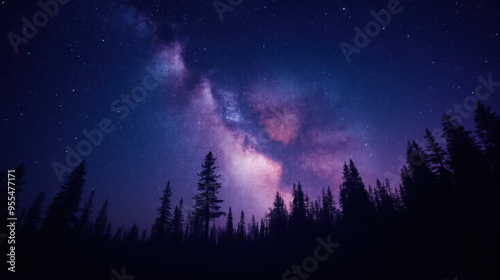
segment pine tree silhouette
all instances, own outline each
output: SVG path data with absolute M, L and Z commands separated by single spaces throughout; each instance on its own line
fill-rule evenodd
M 293 193 L 293 197 L 291 209 L 291 222 L 293 227 L 295 231 L 299 231 L 304 227 L 306 219 L 306 210 L 305 197 L 303 189 L 301 184 L 299 180 L 297 187 L 294 183 L 292 195 Z
M 111 240 L 112 236 L 112 224 L 110 220 L 107 224 L 106 230 L 105 233 L 105 237 L 107 240 Z
M 232 210 L 230 206 L 227 216 L 226 225 L 226 238 L 227 240 L 231 240 L 233 239 L 234 231 L 233 219 Z
M 94 236 L 97 238 L 103 238 L 105 234 L 106 227 L 108 222 L 107 212 L 108 204 L 108 200 L 105 200 L 105 201 L 95 220 L 94 227 L 93 232 L 94 230 Z
M 251 219 L 250 234 L 250 241 L 255 242 L 257 241 L 259 237 L 259 233 L 258 222 L 257 223 L 255 217 L 253 214 Z
M 337 212 L 336 205 L 333 195 L 329 186 L 327 188 L 326 195 L 324 189 L 322 189 L 323 199 L 322 207 L 321 211 L 322 215 L 322 222 L 326 229 L 331 228 L 335 223 L 335 217 Z
M 461 249 L 456 255 L 458 259 L 460 271 L 459 275 L 464 275 L 464 278 L 471 278 L 476 277 L 478 271 L 484 272 L 488 270 L 487 266 L 488 262 L 487 257 L 490 253 L 488 248 L 489 244 L 490 211 L 490 205 L 488 181 L 489 167 L 484 160 L 483 154 L 478 143 L 470 130 L 465 130 L 464 126 L 445 114 L 442 122 L 444 134 L 446 138 L 447 150 L 450 160 L 450 166 L 453 173 L 456 190 L 456 198 L 454 206 L 460 219 L 457 223 L 457 231 L 459 234 L 456 246 L 461 243 L 464 244 Z M 472 260 L 467 260 L 470 255 L 478 256 Z M 467 243 L 467 240 L 475 240 L 475 244 Z
M 476 131 L 480 138 L 483 145 L 484 145 L 488 159 L 494 164 L 498 167 L 500 159 L 500 119 L 495 112 L 492 112 L 491 107 L 486 107 L 483 103 L 478 103 L 477 107 L 476 107 L 474 120 L 476 124 Z
M 28 210 L 28 212 L 25 219 L 21 230 L 27 233 L 32 233 L 38 230 L 39 227 L 42 220 L 41 216 L 42 212 L 41 206 L 45 198 L 45 192 L 40 192 L 35 199 L 35 200 Z
M 123 234 L 123 228 L 121 227 L 119 227 L 113 236 L 112 239 L 113 242 L 118 242 L 122 240 Z
M 160 200 L 161 200 L 161 206 L 157 208 L 157 213 L 158 211 L 159 217 L 155 219 L 154 229 L 154 239 L 158 241 L 164 241 L 168 236 L 169 230 L 171 223 L 171 198 L 172 194 L 171 183 L 169 179 L 163 193 L 163 195 Z
M 274 238 L 278 238 L 284 235 L 287 229 L 288 215 L 285 204 L 283 199 L 277 191 L 273 207 L 268 215 L 269 221 L 269 227 L 270 235 Z
M 46 211 L 46 215 L 42 227 L 42 231 L 58 234 L 67 234 L 74 228 L 77 221 L 77 214 L 79 211 L 79 206 L 84 185 L 86 172 L 85 171 L 85 163 L 83 160 L 69 175 L 60 192 L 55 197 L 52 202 L 48 207 Z
M 476 131 L 480 138 L 484 149 L 483 151 L 486 165 L 489 167 L 486 172 L 485 184 L 486 190 L 485 194 L 487 198 L 484 202 L 489 205 L 487 214 L 489 222 L 488 230 L 489 236 L 489 244 L 487 245 L 490 250 L 488 254 L 491 260 L 491 269 L 490 275 L 497 278 L 500 277 L 500 242 L 498 237 L 500 236 L 500 189 L 498 185 L 500 181 L 500 119 L 496 113 L 491 111 L 491 107 L 487 107 L 483 104 L 478 102 L 475 113 L 474 119 L 476 126 Z
M 138 242 L 139 240 L 139 229 L 135 222 L 132 227 L 129 229 L 125 235 L 125 241 L 132 243 Z
M 433 171 L 442 176 L 446 176 L 451 173 L 448 167 L 449 160 L 446 153 L 442 147 L 437 143 L 436 139 L 432 133 L 426 128 L 425 138 L 427 142 L 427 150 L 429 153 L 428 159 Z
M 92 213 L 91 208 L 92 210 L 94 195 L 95 197 L 95 189 L 92 189 L 92 190 L 84 204 L 81 215 L 80 216 L 77 228 L 77 232 L 82 233 L 85 231 L 89 224 L 90 223 L 89 218 Z
M 184 219 L 183 208 L 183 199 L 181 199 L 178 206 L 175 207 L 174 211 L 174 215 L 172 223 L 173 233 L 173 239 L 177 241 L 181 241 L 182 240 L 183 226 Z
M 210 151 L 205 158 L 204 164 L 202 166 L 203 170 L 198 175 L 200 178 L 198 184 L 198 192 L 194 197 L 195 202 L 193 214 L 195 221 L 195 227 L 200 230 L 200 226 L 204 226 L 204 239 L 208 241 L 209 233 L 209 222 L 225 214 L 224 212 L 220 211 L 220 205 L 218 205 L 224 201 L 217 198 L 218 192 L 222 185 L 216 181 L 221 176 L 216 174 L 216 168 L 215 163 L 216 159 Z
M 246 239 L 246 231 L 245 218 L 244 211 L 241 211 L 240 220 L 238 224 L 237 231 L 238 240 L 243 241 Z
M 351 159 L 348 167 L 346 163 L 344 163 L 343 180 L 340 191 L 340 203 L 342 207 L 343 218 L 345 222 L 351 225 L 364 225 L 371 219 L 373 210 L 370 202 L 368 193 L 365 187 L 358 170 Z

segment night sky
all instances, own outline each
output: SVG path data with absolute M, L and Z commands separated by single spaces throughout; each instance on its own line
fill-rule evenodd
M 29 206 L 40 191 L 47 191 L 46 206 L 62 185 L 53 166 L 72 169 L 65 159 L 86 137 L 81 131 L 90 132 L 100 126 L 107 131 L 98 145 L 80 146 L 87 169 L 87 180 L 83 196 L 84 200 L 92 188 L 96 189 L 95 214 L 107 198 L 110 204 L 109 215 L 114 227 L 136 223 L 141 227 L 151 227 L 166 181 L 171 178 L 174 206 L 182 197 L 190 208 L 202 162 L 209 150 L 216 156 L 222 183 L 220 198 L 224 199 L 223 210 L 242 211 L 260 218 L 272 203 L 277 190 L 289 201 L 292 184 L 300 179 L 306 192 L 314 199 L 329 185 L 337 198 L 343 162 L 352 159 L 358 167 L 366 185 L 387 177 L 397 186 L 407 139 L 422 140 L 427 126 L 431 131 L 440 127 L 442 114 L 449 109 L 471 130 L 473 122 L 469 111 L 476 88 L 485 80 L 500 81 L 500 10 L 496 1 L 400 1 L 399 5 L 393 1 L 244 1 L 224 13 L 221 21 L 212 1 L 72 1 L 58 5 L 59 9 L 32 38 L 14 47 L 9 40 L 10 32 L 22 37 L 23 16 L 32 22 L 34 13 L 43 9 L 34 1 L 10 1 L 0 2 L 2 18 L 0 102 L 0 170 L 11 169 L 24 161 L 27 168 L 25 191 L 19 198 L 24 206 Z M 355 47 L 356 26 L 362 30 L 374 18 L 370 12 L 388 8 L 388 4 L 401 12 L 392 14 L 390 22 L 362 48 L 347 59 L 340 46 L 342 42 Z M 490 92 L 484 83 L 480 95 L 497 113 L 500 108 L 500 89 Z

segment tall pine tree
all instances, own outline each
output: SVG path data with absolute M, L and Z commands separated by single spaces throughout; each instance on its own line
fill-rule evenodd
M 457 254 L 461 271 L 465 278 L 473 278 L 478 271 L 487 271 L 486 267 L 488 260 L 484 257 L 489 255 L 488 248 L 492 245 L 488 243 L 490 239 L 488 235 L 490 223 L 489 215 L 491 202 L 489 196 L 482 195 L 489 192 L 488 176 L 490 168 L 484 159 L 484 154 L 471 131 L 465 129 L 463 125 L 456 120 L 445 114 L 442 122 L 444 134 L 446 138 L 446 143 L 447 149 L 450 159 L 450 166 L 454 174 L 454 180 L 456 187 L 456 198 L 454 206 L 460 220 L 457 221 L 457 231 L 460 239 L 457 242 L 456 246 L 461 246 L 460 250 Z M 472 255 L 476 256 L 472 261 L 467 259 Z M 468 240 L 475 240 L 474 244 L 468 243 Z
M 29 233 L 31 233 L 37 230 L 40 224 L 41 220 L 41 216 L 42 212 L 41 207 L 43 202 L 45 198 L 45 192 L 42 192 L 36 196 L 34 203 L 29 207 L 27 214 L 22 227 L 22 231 Z
M 243 209 L 241 212 L 240 219 L 239 224 L 238 222 L 237 234 L 238 238 L 240 241 L 244 241 L 246 238 L 246 232 L 245 217 Z
M 52 202 L 48 207 L 46 211 L 46 216 L 43 223 L 42 229 L 47 232 L 58 233 L 67 233 L 74 228 L 77 222 L 77 215 L 79 211 L 79 206 L 80 202 L 86 175 L 85 168 L 85 163 L 83 160 L 69 175 L 60 192 L 55 197 Z
M 358 170 L 351 159 L 348 167 L 346 163 L 344 163 L 343 176 L 343 182 L 340 191 L 340 201 L 342 208 L 343 218 L 345 222 L 351 225 L 365 225 L 370 219 L 373 211 L 368 194 Z
M 285 203 L 283 199 L 277 191 L 274 203 L 273 202 L 273 207 L 268 215 L 269 223 L 269 231 L 270 235 L 274 238 L 278 238 L 285 234 L 287 229 L 288 215 Z
M 479 136 L 484 147 L 486 152 L 487 157 L 493 166 L 494 167 L 498 168 L 500 160 L 500 120 L 496 113 L 491 111 L 491 107 L 486 107 L 483 103 L 478 103 L 478 105 L 476 108 L 474 120 L 476 124 L 476 131 Z
M 305 197 L 303 189 L 301 184 L 299 180 L 297 187 L 294 183 L 293 190 L 293 194 L 292 192 L 293 197 L 291 211 L 292 218 L 291 220 L 294 230 L 298 230 L 303 229 L 306 219 L 306 210 Z
M 155 219 L 154 229 L 154 239 L 158 241 L 165 240 L 168 236 L 168 232 L 170 227 L 171 221 L 171 199 L 172 193 L 170 180 L 168 180 L 167 184 L 163 193 L 163 195 L 160 200 L 161 200 L 161 206 L 157 208 L 157 213 L 158 211 L 159 217 Z
M 335 223 L 335 218 L 337 211 L 333 194 L 329 186 L 328 187 L 326 193 L 326 195 L 324 189 L 322 190 L 323 192 L 323 200 L 321 212 L 322 214 L 322 222 L 324 226 L 328 227 L 332 227 Z
M 198 230 L 200 225 L 203 226 L 203 232 L 205 240 L 208 240 L 209 234 L 209 222 L 225 214 L 224 212 L 220 211 L 221 206 L 219 204 L 224 201 L 217 198 L 221 184 L 216 180 L 221 176 L 216 174 L 216 168 L 215 163 L 216 159 L 210 151 L 205 158 L 204 164 L 202 166 L 203 170 L 198 175 L 200 178 L 198 184 L 198 192 L 194 197 L 195 202 L 193 214 L 195 218 L 195 221 L 198 221 Z
M 172 231 L 173 239 L 179 241 L 182 239 L 183 225 L 184 220 L 183 207 L 183 199 L 181 199 L 178 206 L 175 207 L 174 211 L 174 215 L 172 223 L 173 233 Z
M 233 216 L 231 207 L 230 207 L 228 212 L 226 224 L 226 239 L 228 240 L 232 240 L 233 238 L 234 233 Z
M 102 207 L 97 216 L 95 221 L 93 231 L 94 229 L 94 236 L 97 238 L 101 238 L 104 236 L 108 220 L 107 214 L 108 202 L 106 199 Z
M 93 203 L 93 199 L 95 195 L 95 189 L 92 189 L 92 190 L 84 204 L 81 215 L 80 216 L 77 228 L 78 233 L 83 233 L 86 229 L 90 223 L 89 218 L 92 213 L 91 208 L 92 210 Z
M 474 120 L 476 124 L 476 131 L 480 138 L 484 149 L 485 161 L 489 167 L 489 171 L 485 183 L 487 187 L 486 195 L 488 196 L 490 228 L 489 232 L 490 238 L 490 246 L 489 244 L 491 260 L 493 260 L 491 266 L 496 272 L 491 273 L 500 276 L 500 202 L 500 189 L 499 185 L 500 179 L 500 120 L 497 114 L 491 110 L 491 108 L 479 103 L 476 109 Z

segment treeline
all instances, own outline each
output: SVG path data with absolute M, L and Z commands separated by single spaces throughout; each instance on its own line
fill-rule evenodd
M 293 199 L 288 206 L 278 192 L 275 196 L 275 201 L 262 218 L 246 217 L 244 211 L 233 213 L 231 207 L 227 213 L 221 211 L 219 195 L 220 188 L 214 154 L 208 152 L 199 174 L 198 191 L 194 198 L 195 204 L 192 209 L 186 209 L 182 199 L 174 205 L 172 201 L 172 186 L 169 179 L 160 200 L 156 219 L 149 232 L 134 225 L 129 228 L 113 228 L 107 216 L 108 201 L 104 202 L 95 219 L 91 220 L 95 190 L 82 202 L 82 194 L 85 183 L 85 162 L 80 163 L 67 178 L 61 189 L 44 212 L 40 209 L 46 194 L 40 193 L 32 204 L 19 218 L 21 236 L 51 236 L 58 240 L 83 240 L 88 243 L 139 244 L 164 247 L 187 248 L 195 244 L 207 244 L 213 248 L 256 248 L 255 258 L 278 245 L 287 252 L 293 252 L 289 242 L 294 242 L 296 250 L 307 249 L 315 237 L 330 234 L 335 241 L 342 244 L 338 256 L 345 258 L 340 262 L 344 267 L 371 266 L 372 272 L 390 279 L 412 279 L 433 274 L 436 280 L 457 276 L 461 279 L 499 279 L 500 206 L 500 119 L 490 108 L 478 103 L 475 112 L 475 135 L 456 120 L 445 114 L 442 121 L 443 142 L 439 141 L 427 128 L 425 136 L 426 144 L 424 148 L 414 141 L 407 144 L 407 164 L 401 169 L 401 184 L 394 187 L 388 179 L 377 180 L 374 186 L 365 186 L 357 168 L 352 160 L 344 164 L 339 197 L 335 198 L 330 187 L 324 189 L 319 197 L 313 198 L 309 196 L 300 182 L 293 185 Z M 20 165 L 16 171 L 17 192 L 22 191 L 24 166 Z M 336 270 L 322 269 L 334 274 L 361 275 L 359 271 L 348 272 L 332 263 Z M 6 200 L 6 172 L 1 174 L 1 200 Z M 225 215 L 225 225 L 216 227 L 215 221 Z M 7 214 L 6 203 L 1 203 L 2 220 Z M 420 271 L 405 276 L 405 271 Z

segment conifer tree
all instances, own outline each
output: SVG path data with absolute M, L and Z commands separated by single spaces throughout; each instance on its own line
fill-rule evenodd
M 376 206 L 377 198 L 376 200 L 375 194 L 370 184 L 368 187 L 368 192 L 369 198 L 371 205 L 374 209 L 377 209 L 377 204 Z
M 238 239 L 242 241 L 245 240 L 246 236 L 246 232 L 245 217 L 243 210 L 241 211 L 240 220 L 238 224 L 237 233 Z
M 42 228 L 45 231 L 60 233 L 67 233 L 74 228 L 77 221 L 77 214 L 79 211 L 79 206 L 84 185 L 86 172 L 85 171 L 85 164 L 83 160 L 70 174 L 67 178 L 60 192 L 55 197 L 52 202 L 48 207 L 46 211 L 46 216 L 43 223 Z
M 351 224 L 357 224 L 361 225 L 367 223 L 370 219 L 372 210 L 368 193 L 365 187 L 358 170 L 351 159 L 348 167 L 346 163 L 344 163 L 343 176 L 343 182 L 341 186 L 340 197 L 344 221 Z
M 106 230 L 105 233 L 105 237 L 107 240 L 111 240 L 112 234 L 112 225 L 110 221 L 107 224 Z
M 390 183 L 388 179 L 386 179 L 385 184 L 381 183 L 382 182 L 377 178 L 375 188 L 375 193 L 377 210 L 383 218 L 393 219 L 396 211 L 395 206 L 394 199 L 392 196 L 390 189 Z
M 112 240 L 115 242 L 118 242 L 122 240 L 123 232 L 123 228 L 121 227 L 119 227 L 116 232 L 113 236 Z
M 439 219 L 448 221 L 451 219 L 447 216 L 451 209 L 451 205 L 454 182 L 454 177 L 449 165 L 449 157 L 445 150 L 438 144 L 434 136 L 427 128 L 425 138 L 427 142 L 428 164 L 431 170 L 435 175 L 436 181 L 434 185 L 433 195 L 429 199 L 430 205 L 429 206 L 434 208 L 435 216 Z
M 34 203 L 29 208 L 25 219 L 22 228 L 23 231 L 31 233 L 37 230 L 40 225 L 41 221 L 41 216 L 42 212 L 41 207 L 43 202 L 45 198 L 45 192 L 40 192 L 35 199 Z
M 108 203 L 107 199 L 106 199 L 100 211 L 99 211 L 94 224 L 94 236 L 97 238 L 102 238 L 105 233 L 106 228 L 108 221 L 107 213 Z
M 184 235 L 186 240 L 192 236 L 193 234 L 193 229 L 194 223 L 193 218 L 191 212 L 192 211 L 188 211 L 187 213 L 186 222 L 186 227 Z
M 450 172 L 447 166 L 448 161 L 446 152 L 440 146 L 436 141 L 434 135 L 426 128 L 425 138 L 427 142 L 427 150 L 429 154 L 429 162 L 431 166 L 432 170 L 441 176 L 449 176 Z
M 220 211 L 220 205 L 218 205 L 224 201 L 217 198 L 218 192 L 222 185 L 216 180 L 221 176 L 216 174 L 216 168 L 215 163 L 216 159 L 210 151 L 205 158 L 204 164 L 202 166 L 203 170 L 198 175 L 200 178 L 198 184 L 198 192 L 194 197 L 195 202 L 193 214 L 197 222 L 198 226 L 204 226 L 204 239 L 208 241 L 209 233 L 209 222 L 225 214 L 224 212 Z
M 430 215 L 431 208 L 427 207 L 429 203 L 428 199 L 435 189 L 436 179 L 428 165 L 427 155 L 423 151 L 421 147 L 414 141 L 412 143 L 408 142 L 407 153 L 407 165 L 403 166 L 402 173 L 401 171 L 402 185 L 401 192 L 404 203 L 409 212 L 408 214 L 413 217 L 420 217 L 424 219 Z
M 214 222 L 212 225 L 212 227 L 210 231 L 210 243 L 213 244 L 217 244 L 217 230 Z
M 280 237 L 286 232 L 287 228 L 287 219 L 288 215 L 285 204 L 283 199 L 277 191 L 273 207 L 268 215 L 269 221 L 269 227 L 270 235 L 274 238 Z
M 450 165 L 457 179 L 457 184 L 465 185 L 471 183 L 476 179 L 468 175 L 471 172 L 479 171 L 476 175 L 482 174 L 481 170 L 484 170 L 481 161 L 481 152 L 477 142 L 471 131 L 467 130 L 455 120 L 445 114 L 442 123 L 445 137 L 446 137 L 447 150 L 450 157 Z
M 491 107 L 486 107 L 483 103 L 478 103 L 477 107 L 476 107 L 474 120 L 476 124 L 476 131 L 480 138 L 482 143 L 484 146 L 489 159 L 495 164 L 497 165 L 500 160 L 500 120 L 496 113 L 491 111 Z
M 266 237 L 266 225 L 263 218 L 261 218 L 259 234 L 259 240 L 264 240 Z
M 222 229 L 220 225 L 219 225 L 217 229 L 217 239 L 220 243 L 220 241 L 225 239 L 225 230 Z
M 252 215 L 250 231 L 251 235 L 250 238 L 252 242 L 254 242 L 258 240 L 259 231 L 258 227 L 258 223 L 257 223 L 254 215 Z
M 226 237 L 228 240 L 232 240 L 233 238 L 234 231 L 233 218 L 232 211 L 231 207 L 230 207 L 228 212 L 226 224 Z
M 313 205 L 311 200 L 307 193 L 305 193 L 305 203 L 306 219 L 309 224 L 311 224 L 312 223 L 314 218 L 313 217 Z
M 125 241 L 130 242 L 137 242 L 139 239 L 139 229 L 135 222 L 133 225 L 128 231 L 125 235 L 126 236 Z
M 489 243 L 487 246 L 490 250 L 490 259 L 494 260 L 492 267 L 500 267 L 500 242 L 498 237 L 500 236 L 500 187 L 498 186 L 500 181 L 500 120 L 497 114 L 483 104 L 479 102 L 476 108 L 474 120 L 476 125 L 476 131 L 480 138 L 484 149 L 485 161 L 489 168 L 485 180 L 486 191 L 485 194 L 488 198 L 484 202 L 489 204 L 488 218 L 490 222 L 488 229 L 490 233 Z M 500 275 L 500 270 L 497 269 L 496 275 Z
M 333 195 L 329 186 L 327 188 L 326 195 L 324 189 L 322 191 L 323 195 L 322 214 L 322 218 L 323 224 L 329 227 L 334 225 L 335 223 L 335 218 L 337 210 L 336 207 Z
M 291 211 L 292 218 L 292 222 L 296 230 L 303 228 L 306 218 L 306 212 L 305 197 L 303 189 L 301 184 L 299 180 L 297 187 L 294 183 L 293 190 L 293 197 Z
M 172 223 L 173 231 L 173 238 L 176 240 L 181 240 L 182 236 L 183 228 L 184 217 L 183 212 L 183 199 L 181 199 L 178 206 L 175 207 L 174 211 L 174 215 Z
M 90 223 L 89 218 L 92 213 L 91 208 L 92 210 L 93 203 L 93 199 L 95 195 L 95 189 L 92 189 L 92 190 L 84 204 L 81 215 L 80 216 L 77 228 L 78 233 L 83 233 L 89 224 Z
M 490 253 L 489 251 L 492 245 L 491 238 L 487 233 L 492 232 L 491 225 L 491 207 L 499 202 L 491 200 L 492 194 L 492 189 L 489 181 L 491 169 L 484 157 L 484 153 L 481 149 L 479 144 L 476 140 L 471 131 L 465 129 L 464 126 L 445 114 L 442 122 L 444 134 L 446 138 L 446 145 L 450 160 L 450 166 L 454 175 L 454 182 L 456 186 L 456 198 L 454 206 L 460 219 L 457 223 L 457 231 L 460 235 L 457 243 L 461 243 L 465 244 L 459 254 L 462 260 L 460 266 L 462 273 L 468 277 L 472 277 L 476 271 L 486 271 L 485 263 L 489 262 L 486 258 Z M 478 256 L 468 263 L 464 260 L 471 255 Z M 476 240 L 475 244 L 466 244 L 467 240 Z
M 315 215 L 314 217 L 315 221 L 320 222 L 322 218 L 321 213 L 320 207 L 319 205 L 320 199 L 318 196 L 318 198 L 314 203 L 314 211 Z
M 159 241 L 164 240 L 168 237 L 168 233 L 170 226 L 171 222 L 170 217 L 171 219 L 171 199 L 172 193 L 170 179 L 169 179 L 166 186 L 162 196 L 160 200 L 161 202 L 161 206 L 157 208 L 157 210 L 159 217 L 155 219 L 154 230 L 154 239 Z

